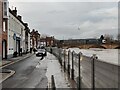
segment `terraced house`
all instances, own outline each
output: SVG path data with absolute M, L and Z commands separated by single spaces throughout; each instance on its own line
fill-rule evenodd
M 2 2 L 3 6 L 3 13 L 2 26 L 3 26 L 2 33 L 2 59 L 6 59 L 7 57 L 7 44 L 8 38 L 7 34 L 9 26 L 8 24 L 9 16 L 9 12 L 8 7 L 9 9 L 9 4 L 8 0 L 3 0 L 3 4 Z
M 5 59 L 10 58 L 15 56 L 19 56 L 23 54 L 25 54 L 29 52 L 30 52 L 30 38 L 31 34 L 30 30 L 28 26 L 28 23 L 24 23 L 22 19 L 22 16 L 18 15 L 17 13 L 18 13 L 16 8 L 13 10 L 12 11 L 9 7 L 9 3 L 8 0 L 0 0 L 0 58 Z M 35 44 L 36 48 L 38 44 L 36 41 L 39 41 L 40 36 L 38 32 L 35 33 L 37 33 L 35 38 L 36 38 Z
M 22 16 L 18 15 L 17 16 L 17 12 L 16 8 L 13 10 L 9 9 L 9 24 L 8 39 L 8 57 L 12 57 L 17 54 L 18 57 L 20 54 L 20 53 L 24 53 L 29 52 L 30 48 L 30 29 L 28 28 L 28 24 L 24 23 L 22 20 Z
M 33 48 L 38 48 L 40 45 L 40 36 L 39 32 L 34 29 L 31 31 L 30 42 L 30 47 Z
M 0 0 L 0 61 L 2 58 L 2 12 L 3 14 L 2 9 L 2 0 Z
M 22 46 L 26 46 L 23 48 L 26 48 L 22 50 L 24 50 L 24 53 L 26 53 L 30 52 L 30 30 L 28 26 L 28 23 L 25 23 L 25 34 L 24 32 L 25 36 L 25 40 L 24 44 L 26 44 Z
M 8 10 L 8 0 L 0 0 L 0 57 L 2 57 L 2 59 L 6 59 L 7 57 L 7 41 L 8 37 L 7 39 L 8 25 L 8 17 L 9 19 Z

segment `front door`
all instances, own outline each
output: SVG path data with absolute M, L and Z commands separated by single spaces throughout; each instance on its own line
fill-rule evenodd
M 6 49 L 7 51 L 6 47 L 7 49 L 6 40 L 3 40 L 2 43 L 2 59 L 6 59 L 7 57 L 6 58 L 7 54 L 7 52 Z
M 20 55 L 20 41 L 18 39 L 16 42 L 16 49 L 18 54 Z

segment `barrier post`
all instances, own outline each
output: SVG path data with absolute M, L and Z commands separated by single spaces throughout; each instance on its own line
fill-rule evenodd
M 79 52 L 78 57 L 78 75 L 79 73 L 78 78 L 78 90 L 81 90 L 81 61 L 80 63 L 82 55 L 82 54 L 83 53 Z
M 71 51 L 69 49 L 68 54 L 68 73 L 70 76 L 70 53 Z
M 54 77 L 52 74 L 51 79 L 51 88 L 52 90 L 56 90 L 55 82 Z
M 91 81 L 92 85 L 92 89 L 95 90 L 95 61 L 98 57 L 97 58 L 96 54 L 93 54 L 92 59 L 92 70 L 91 68 L 92 72 L 92 76 L 91 74 L 92 78 L 92 83 Z
M 66 50 L 64 50 L 64 73 L 66 69 L 66 60 L 65 62 L 66 58 Z
M 71 79 L 74 80 L 74 50 L 72 53 L 72 64 L 71 75 Z

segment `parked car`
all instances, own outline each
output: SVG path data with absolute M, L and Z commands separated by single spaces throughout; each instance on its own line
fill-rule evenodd
M 36 53 L 36 56 L 47 56 L 47 53 L 45 49 L 38 49 Z

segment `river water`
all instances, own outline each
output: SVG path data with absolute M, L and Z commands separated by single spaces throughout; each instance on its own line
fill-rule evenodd
M 91 57 L 93 54 L 96 54 L 99 60 L 113 64 L 118 65 L 120 65 L 120 63 L 118 63 L 120 58 L 119 59 L 120 53 L 120 49 L 104 49 L 98 48 L 84 49 L 74 48 L 70 48 L 71 51 L 73 51 L 73 50 L 77 53 L 82 52 L 83 55 Z

